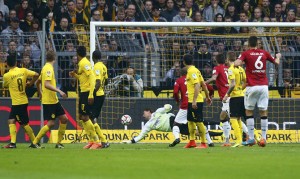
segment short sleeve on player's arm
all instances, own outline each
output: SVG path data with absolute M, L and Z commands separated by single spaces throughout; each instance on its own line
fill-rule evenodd
M 267 60 L 273 63 L 275 63 L 275 59 L 270 53 L 265 51 L 265 54 L 267 58 Z
M 51 70 L 49 69 L 46 69 L 44 73 L 46 73 L 44 75 L 45 79 L 43 80 L 47 80 L 51 81 L 53 78 L 53 73 L 55 73 Z
M 95 78 L 101 80 L 101 70 L 99 69 L 94 69 L 95 73 Z
M 37 73 L 31 70 L 26 69 L 26 72 L 27 76 L 33 76 Z
M 213 70 L 212 75 L 218 75 L 218 71 L 216 67 L 214 67 Z
M 8 88 L 9 80 L 9 76 L 6 74 L 4 74 L 3 79 L 3 86 L 6 88 Z
M 228 79 L 231 80 L 235 79 L 235 77 L 234 72 L 232 68 L 229 68 L 228 71 Z
M 245 59 L 245 52 L 244 52 L 238 56 L 238 60 L 244 61 Z
M 85 64 L 82 69 L 83 71 L 86 75 L 90 75 L 92 71 L 91 65 L 87 64 Z

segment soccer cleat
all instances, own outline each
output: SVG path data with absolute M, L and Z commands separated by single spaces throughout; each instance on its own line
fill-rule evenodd
M 106 142 L 101 142 L 102 148 L 106 148 L 110 147 L 110 143 L 108 142 L 104 143 Z
M 169 147 L 173 147 L 180 143 L 180 139 L 178 138 L 174 140 L 173 143 L 169 144 Z
M 226 143 L 226 142 L 220 146 L 225 147 L 230 147 L 232 145 L 230 143 Z
M 93 150 L 95 149 L 99 149 L 103 146 L 99 143 L 93 143 L 93 144 L 89 149 Z
M 252 146 L 256 144 L 256 143 L 255 139 L 250 139 L 244 142 L 242 142 L 242 145 L 245 146 Z
M 8 145 L 1 147 L 4 148 L 11 149 L 12 148 L 16 148 L 16 144 L 14 143 L 11 143 L 7 144 Z
M 94 143 L 90 142 L 82 148 L 86 149 L 89 149 L 93 144 Z
M 194 140 L 190 140 L 186 145 L 184 148 L 195 148 L 196 146 L 196 144 Z
M 41 144 L 32 144 L 28 147 L 31 148 L 43 148 L 39 145 Z
M 240 144 L 242 143 L 237 143 L 232 146 L 230 147 L 234 148 L 240 147 L 244 146 Z
M 215 147 L 214 143 L 211 143 L 207 145 L 210 147 Z
M 63 149 L 64 147 L 65 146 L 60 143 L 57 143 L 55 146 L 55 148 Z
M 258 143 L 259 146 L 261 147 L 265 147 L 266 145 L 266 140 L 262 138 L 261 138 L 259 142 Z
M 205 144 L 207 143 L 202 143 L 198 146 L 194 148 L 201 149 L 207 148 L 209 147 Z
M 248 140 L 249 138 L 248 134 L 244 132 L 242 134 L 242 141 L 244 142 Z

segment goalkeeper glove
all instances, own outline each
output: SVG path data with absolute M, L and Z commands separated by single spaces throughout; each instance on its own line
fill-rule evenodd
M 164 107 L 165 111 L 168 112 L 172 110 L 172 105 L 168 104 L 165 104 Z

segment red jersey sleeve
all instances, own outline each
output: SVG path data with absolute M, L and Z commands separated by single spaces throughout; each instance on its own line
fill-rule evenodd
M 179 81 L 178 80 L 180 79 L 177 79 L 174 85 L 173 94 L 173 98 L 174 96 L 175 101 L 179 103 L 180 102 L 179 99 L 179 89 L 180 85 L 179 87 Z
M 275 59 L 270 53 L 265 51 L 266 52 L 264 52 L 267 58 L 267 60 L 273 63 L 275 63 Z

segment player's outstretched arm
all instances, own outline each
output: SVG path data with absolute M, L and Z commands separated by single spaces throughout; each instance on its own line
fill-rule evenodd
M 230 82 L 230 84 L 228 90 L 223 98 L 223 99 L 224 104 L 227 100 L 228 98 L 228 95 L 229 97 L 232 91 L 233 91 L 236 84 L 235 81 L 235 79 L 231 79 Z
M 201 86 L 205 93 L 206 99 L 207 104 L 210 105 L 211 105 L 212 101 L 210 97 L 208 89 L 205 82 L 203 80 L 201 83 Z
M 141 133 L 137 136 L 135 137 L 131 140 L 130 141 L 126 140 L 122 141 L 121 143 L 127 144 L 136 143 L 143 139 L 145 135 L 149 133 L 151 130 L 150 124 L 151 123 L 147 122 L 142 129 Z
M 217 75 L 215 74 L 213 75 L 211 75 L 213 76 L 206 81 L 205 82 L 206 84 L 210 84 L 211 82 L 216 81 L 217 77 Z

